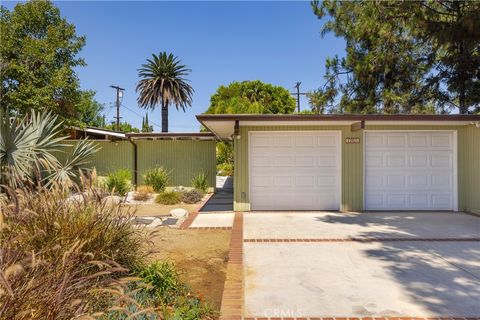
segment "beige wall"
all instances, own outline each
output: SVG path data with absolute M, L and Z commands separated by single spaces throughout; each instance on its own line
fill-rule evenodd
M 240 126 L 240 139 L 235 139 L 235 168 L 234 191 L 234 209 L 238 211 L 250 211 L 249 194 L 248 148 L 248 131 L 277 131 L 328 130 L 342 131 L 342 198 L 341 211 L 359 211 L 363 210 L 363 140 L 364 131 L 351 132 L 350 126 L 273 126 Z M 366 130 L 457 130 L 458 136 L 458 172 L 459 210 L 474 209 L 480 210 L 480 171 L 479 167 L 480 159 L 480 130 L 472 126 L 444 126 L 386 125 L 366 126 Z M 360 144 L 346 144 L 344 139 L 348 137 L 360 137 Z

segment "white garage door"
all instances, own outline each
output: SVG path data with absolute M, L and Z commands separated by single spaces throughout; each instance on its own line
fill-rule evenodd
M 341 157 L 340 132 L 273 132 L 249 132 L 249 146 L 250 198 L 251 210 L 339 210 L 341 177 Z
M 366 132 L 365 165 L 365 206 L 367 210 L 456 210 L 456 199 L 455 164 L 456 142 L 454 133 L 449 131 L 421 132 Z

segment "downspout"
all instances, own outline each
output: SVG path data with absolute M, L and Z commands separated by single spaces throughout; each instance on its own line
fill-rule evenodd
M 138 184 L 137 163 L 137 158 L 138 160 L 137 153 L 137 144 L 133 142 L 134 141 L 130 138 L 128 138 L 128 141 L 133 145 L 134 157 L 133 165 L 134 165 L 133 175 L 135 188 L 136 188 Z

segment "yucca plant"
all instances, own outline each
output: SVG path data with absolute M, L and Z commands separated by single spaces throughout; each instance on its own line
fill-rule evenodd
M 15 188 L 36 183 L 49 184 L 54 181 L 70 186 L 80 181 L 80 171 L 85 170 L 89 157 L 98 150 L 91 141 L 81 140 L 75 147 L 71 156 L 67 158 L 66 162 L 61 163 L 55 155 L 61 152 L 64 147 L 69 146 L 64 142 L 68 137 L 61 134 L 62 122 L 58 121 L 57 117 L 49 112 L 43 114 L 32 111 L 30 115 L 22 119 L 18 117 L 9 117 L 7 112 L 0 108 L 0 171 L 3 184 Z
M 206 193 L 209 187 L 208 180 L 208 174 L 205 172 L 200 172 L 196 174 L 192 180 L 192 186 L 196 189 L 200 190 L 205 193 Z

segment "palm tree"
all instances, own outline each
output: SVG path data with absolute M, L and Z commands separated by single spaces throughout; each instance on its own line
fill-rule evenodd
M 156 105 L 161 105 L 162 128 L 162 132 L 168 132 L 168 108 L 170 103 L 175 104 L 176 108 L 185 111 L 185 107 L 191 106 L 192 100 L 193 89 L 185 78 L 191 71 L 184 65 L 182 65 L 180 60 L 171 53 L 162 52 L 158 56 L 152 53 L 152 59 L 147 59 L 147 63 L 142 65 L 138 70 L 138 74 L 141 79 L 137 85 L 136 91 L 139 92 L 138 103 L 140 107 L 154 109 Z

